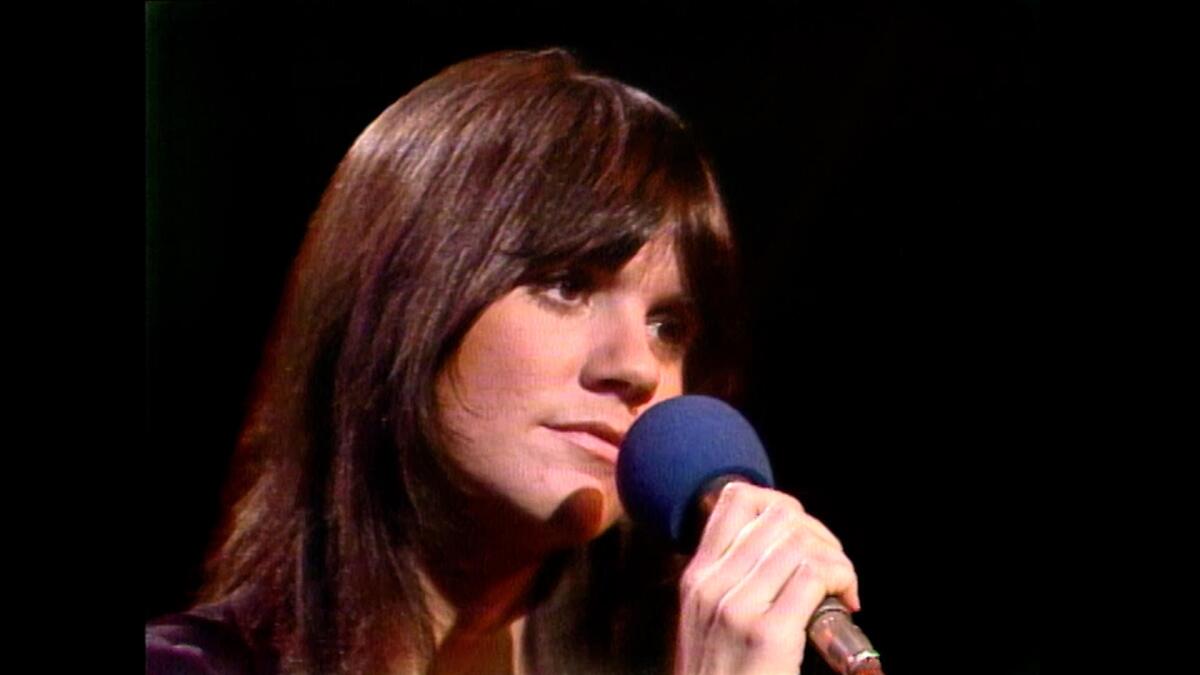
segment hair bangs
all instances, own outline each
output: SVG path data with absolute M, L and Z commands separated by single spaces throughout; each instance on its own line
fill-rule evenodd
M 710 173 L 700 151 L 674 113 L 636 89 L 589 75 L 577 75 L 561 86 L 561 97 L 550 96 L 542 114 L 562 124 L 532 125 L 555 136 L 545 141 L 546 151 L 527 159 L 537 167 L 528 173 L 530 183 L 513 206 L 521 216 L 516 239 L 504 252 L 509 261 L 523 268 L 522 281 L 550 269 L 582 265 L 614 270 L 626 263 L 651 239 L 669 228 L 683 249 L 694 248 L 684 241 L 699 236 L 728 239 L 723 210 Z

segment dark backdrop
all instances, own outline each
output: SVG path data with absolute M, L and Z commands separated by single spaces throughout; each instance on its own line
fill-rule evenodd
M 858 617 L 893 673 L 948 671 L 955 654 L 978 653 L 976 672 L 1037 673 L 1040 635 L 1022 608 L 1040 594 L 1039 465 L 1047 449 L 1033 430 L 1048 410 L 1033 377 L 1041 328 L 1031 311 L 1033 264 L 1043 236 L 1038 5 L 1028 0 L 984 3 L 775 3 L 720 11 L 692 9 L 679 2 L 652 9 L 592 2 L 582 8 L 506 3 L 503 11 L 408 7 L 333 9 L 313 3 L 271 8 L 193 3 L 147 3 L 147 478 L 145 501 L 145 617 L 185 607 L 196 585 L 248 391 L 286 271 L 321 191 L 358 132 L 395 98 L 452 62 L 495 49 L 567 46 L 587 65 L 647 90 L 688 119 L 713 158 L 747 262 L 752 350 L 744 411 L 764 437 L 781 483 L 841 537 L 860 574 L 865 611 Z

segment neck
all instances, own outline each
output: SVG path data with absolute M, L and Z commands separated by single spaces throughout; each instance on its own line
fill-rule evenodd
M 538 603 L 547 587 L 555 583 L 560 565 L 555 563 L 561 556 L 514 535 L 533 529 L 514 527 L 516 519 L 507 519 L 508 528 L 491 521 L 496 517 L 485 510 L 460 507 L 459 516 L 469 513 L 474 517 L 459 520 L 453 529 L 422 537 L 418 575 L 431 621 L 435 646 L 434 660 L 428 673 L 518 673 L 523 659 L 521 640 L 527 614 Z
M 432 623 L 436 648 L 427 672 L 433 675 L 452 673 L 459 675 L 478 673 L 521 673 L 524 656 L 522 645 L 526 616 L 538 599 L 540 586 L 553 566 L 539 560 L 536 564 L 510 567 L 494 566 L 488 556 L 479 556 L 474 564 L 444 565 L 424 564 L 419 573 Z
M 454 569 L 426 563 L 418 573 L 433 624 L 435 639 L 439 646 L 452 633 L 461 637 L 487 634 L 504 628 L 527 613 L 530 604 L 529 600 L 540 565 L 532 565 L 503 571 L 483 569 L 483 564 L 471 571 L 465 566 Z
M 443 471 L 430 471 L 417 508 L 425 513 L 439 514 L 438 518 L 417 519 L 417 572 L 433 631 L 435 654 L 427 673 L 497 673 L 520 672 L 520 640 L 526 615 L 557 580 L 563 546 L 546 539 L 545 526 L 480 490 L 466 489 L 463 481 L 450 481 Z

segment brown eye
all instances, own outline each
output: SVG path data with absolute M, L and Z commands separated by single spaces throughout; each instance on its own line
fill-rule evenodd
M 653 338 L 674 352 L 685 352 L 695 339 L 696 328 L 695 322 L 689 313 L 673 311 L 651 316 L 648 322 L 648 328 Z
M 594 288 L 594 279 L 584 272 L 579 270 L 564 270 L 539 283 L 532 284 L 532 289 L 536 297 L 543 301 L 560 308 L 572 308 L 585 304 Z
M 589 289 L 586 279 L 573 275 L 555 282 L 548 290 L 557 299 L 567 302 L 575 302 L 583 299 Z

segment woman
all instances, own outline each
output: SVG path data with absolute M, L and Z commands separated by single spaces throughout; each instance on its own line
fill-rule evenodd
M 680 558 L 624 520 L 614 487 L 613 466 L 623 431 L 650 405 L 686 391 L 729 397 L 734 393 L 733 246 L 713 174 L 674 112 L 634 88 L 579 69 L 567 52 L 497 53 L 451 66 L 394 103 L 355 141 L 323 196 L 290 277 L 239 448 L 231 507 L 197 608 L 150 624 L 147 635 L 147 671 L 348 673 L 647 672 L 795 672 L 802 656 L 804 623 L 822 597 L 836 593 L 857 610 L 854 571 L 832 535 L 787 495 L 745 485 L 725 488 L 693 559 Z

